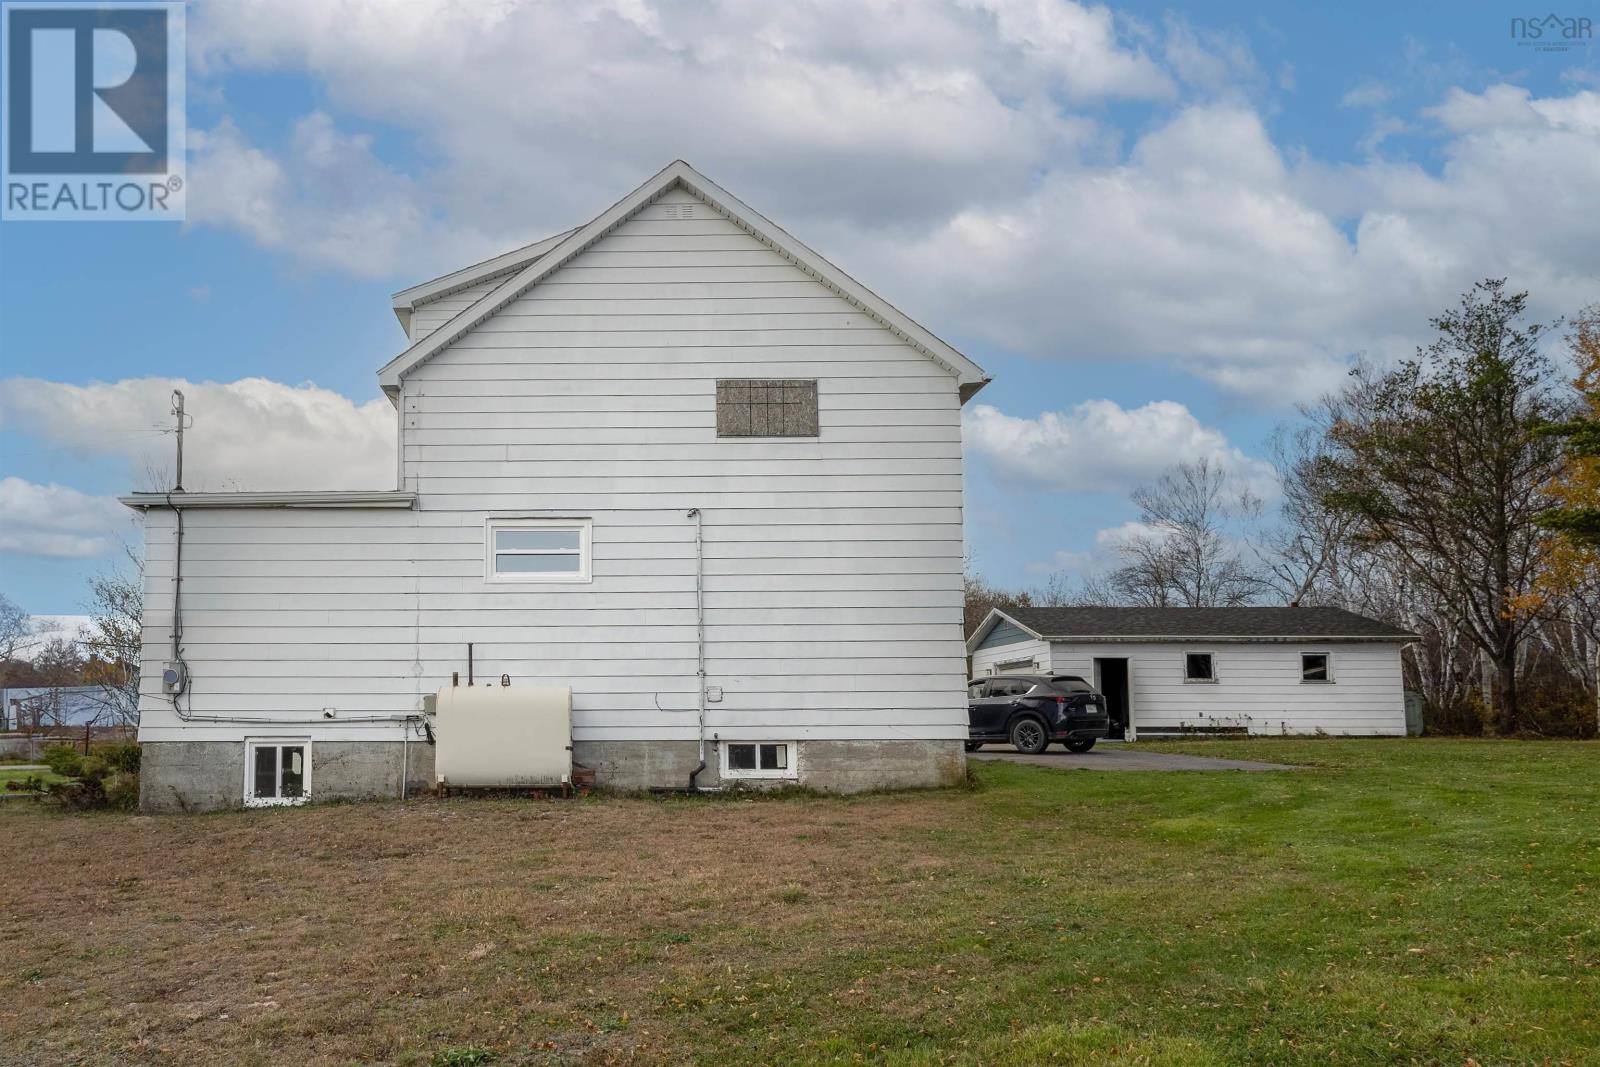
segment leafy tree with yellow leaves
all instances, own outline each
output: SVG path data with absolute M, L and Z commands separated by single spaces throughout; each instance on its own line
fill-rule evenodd
M 1578 373 L 1573 383 L 1584 409 L 1578 417 L 1548 427 L 1548 432 L 1565 440 L 1568 454 L 1562 470 L 1552 484 L 1551 492 L 1560 503 L 1540 516 L 1544 525 L 1565 534 L 1571 546 L 1564 561 L 1568 564 L 1594 563 L 1600 548 L 1600 305 L 1591 306 L 1574 323 L 1569 342 Z

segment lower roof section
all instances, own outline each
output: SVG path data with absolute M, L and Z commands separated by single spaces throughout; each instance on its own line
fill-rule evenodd
M 133 509 L 196 508 L 218 509 L 235 508 L 408 509 L 414 508 L 417 498 L 415 493 L 403 491 L 314 491 L 292 492 L 141 492 L 119 497 L 119 502 Z

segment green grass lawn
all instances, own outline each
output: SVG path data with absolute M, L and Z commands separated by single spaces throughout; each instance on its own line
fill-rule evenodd
M 22 770 L 4 765 L 0 765 L 0 791 L 6 790 L 7 783 L 14 781 L 21 782 L 31 778 L 38 778 L 46 784 L 58 784 L 71 780 L 55 774 L 46 769 L 40 770 Z
M 28 868 L 0 867 L 9 958 L 0 967 L 0 1041 L 21 1062 L 280 1063 L 388 1062 L 611 1063 L 1141 1064 L 1593 1064 L 1600 1059 L 1600 745 L 1593 743 L 1267 740 L 1141 746 L 1309 765 L 1292 773 L 1072 773 L 1001 763 L 975 764 L 976 789 L 852 798 L 660 799 L 597 797 L 575 802 L 419 801 L 184 817 L 61 816 L 36 808 L 0 811 L 0 828 Z

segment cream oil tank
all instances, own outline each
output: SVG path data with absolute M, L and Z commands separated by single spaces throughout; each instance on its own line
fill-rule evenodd
M 435 768 L 437 785 L 447 788 L 559 788 L 572 784 L 571 688 L 563 686 L 476 685 L 440 688 L 435 705 Z

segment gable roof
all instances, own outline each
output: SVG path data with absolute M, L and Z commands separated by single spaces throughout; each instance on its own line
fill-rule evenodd
M 392 298 L 393 310 L 402 327 L 409 335 L 412 313 L 421 305 L 523 268 L 547 253 L 576 230 L 571 229 L 410 287 L 394 294 Z
M 515 264 L 517 255 L 532 256 L 522 267 L 512 267 L 507 279 L 419 341 L 414 342 L 379 371 L 380 386 L 395 402 L 404 376 L 579 255 L 651 202 L 675 187 L 685 189 L 786 258 L 951 373 L 956 378 L 963 403 L 990 380 L 981 368 L 773 223 L 681 160 L 675 161 L 584 226 L 549 240 L 555 244 L 535 254 L 538 243 L 396 295 L 396 300 L 435 285 L 452 291 L 483 280 L 470 274 L 502 260 Z
M 1193 640 L 1232 641 L 1416 641 L 1419 635 L 1381 621 L 1334 607 L 1226 607 L 1204 608 L 1168 607 L 1012 607 L 993 609 L 968 641 L 969 652 L 1004 618 L 1037 639 L 1096 642 Z

